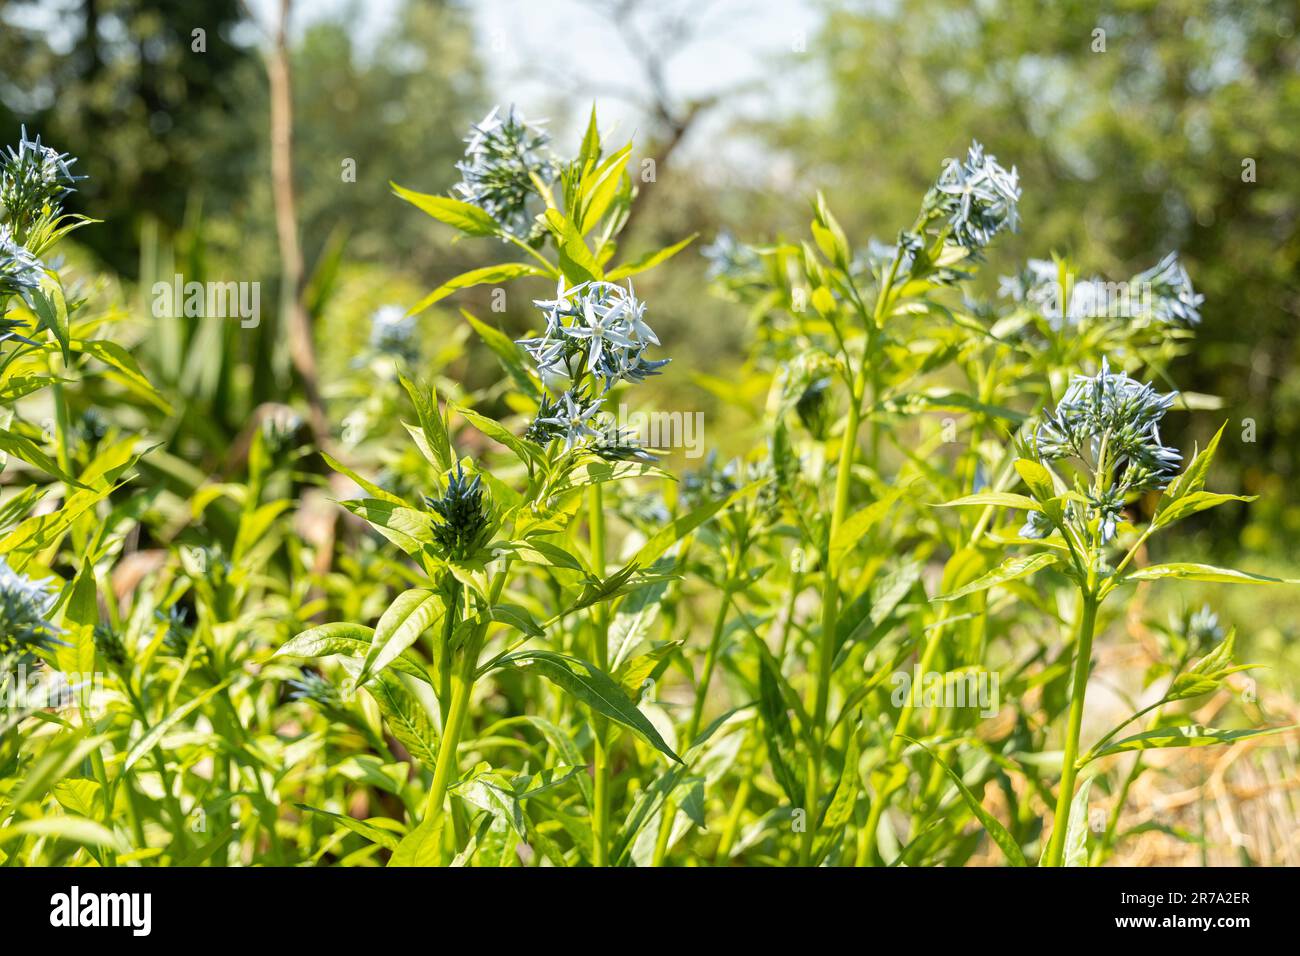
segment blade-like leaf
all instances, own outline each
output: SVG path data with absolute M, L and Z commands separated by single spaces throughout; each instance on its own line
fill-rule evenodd
M 1023 852 L 1014 838 L 1006 829 L 982 804 L 964 783 L 960 776 L 926 746 L 913 738 L 903 735 L 898 735 L 917 746 L 935 761 L 950 780 L 954 783 L 963 799 L 981 823 L 986 831 L 1003 852 L 1010 864 L 1017 867 L 1023 867 L 1028 865 Z

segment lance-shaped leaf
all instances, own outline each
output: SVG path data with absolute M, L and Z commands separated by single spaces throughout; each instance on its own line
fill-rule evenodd
M 515 262 L 483 267 L 465 272 L 449 280 L 434 290 L 409 310 L 407 315 L 415 315 L 459 290 L 485 284 L 494 284 L 512 280 L 524 276 L 545 276 L 553 274 L 532 264 Z
M 469 203 L 447 197 L 421 193 L 407 189 L 390 182 L 390 186 L 395 194 L 438 220 L 472 236 L 493 236 L 501 232 L 498 223 L 484 210 Z
M 424 545 L 435 544 L 434 519 L 427 513 L 376 498 L 344 501 L 343 506 L 366 521 L 386 538 L 409 555 L 419 555 L 424 549 Z
M 438 806 L 402 838 L 388 863 L 388 867 L 427 867 L 440 865 L 441 858 L 442 831 L 446 816 L 442 808 Z
M 370 647 L 357 680 L 358 685 L 363 685 L 373 675 L 381 671 L 419 638 L 444 612 L 442 600 L 436 592 L 426 589 L 410 589 L 399 595 L 381 617 L 376 627 Z
M 496 354 L 504 369 L 520 390 L 536 401 L 540 399 L 541 393 L 537 384 L 523 365 L 520 347 L 504 333 L 480 320 L 465 309 L 461 309 L 461 314 L 488 348 Z
M 1087 839 L 1089 831 L 1088 808 L 1088 798 L 1094 778 L 1090 777 L 1083 781 L 1073 798 L 1070 806 L 1065 840 L 1063 865 L 1067 867 L 1086 867 L 1088 863 Z
M 976 593 L 1010 581 L 1026 577 L 1057 562 L 1059 556 L 1050 552 L 1041 552 L 1027 556 L 1017 556 L 1009 558 L 1000 565 L 976 580 L 953 592 L 934 598 L 935 601 L 950 601 Z
M 1079 766 L 1105 756 L 1131 751 L 1205 746 L 1233 743 L 1240 740 L 1271 735 L 1294 729 L 1295 725 L 1257 729 L 1227 730 L 1208 728 L 1197 725 L 1165 727 L 1145 731 L 1109 744 L 1093 753 L 1086 756 Z
M 1217 451 L 1218 445 L 1225 427 L 1225 423 L 1205 448 L 1196 453 L 1183 472 L 1171 481 L 1157 504 L 1155 516 L 1158 520 L 1164 511 L 1182 499 L 1203 489 L 1210 465 Z
M 545 466 L 546 458 L 544 450 L 539 446 L 519 438 L 498 422 L 470 409 L 449 402 L 449 407 L 486 436 L 509 449 L 526 465 L 534 463 Z
M 1174 678 L 1164 699 L 1172 701 L 1190 698 L 1215 690 L 1227 676 L 1251 668 L 1251 664 L 1233 665 L 1233 656 L 1236 630 L 1229 632 L 1225 639 L 1193 666 Z
M 607 276 L 607 281 L 614 281 L 644 272 L 662 263 L 678 253 L 692 242 L 699 234 L 693 233 L 685 239 L 667 247 L 647 254 L 630 263 L 622 265 L 610 271 Z
M 455 460 L 446 426 L 439 409 L 436 391 L 432 385 L 418 386 L 402 375 L 400 381 L 410 398 L 415 409 L 426 448 L 420 449 L 443 471 L 451 470 Z
M 1045 466 L 1033 460 L 1021 458 L 1014 462 L 1015 469 L 1030 490 L 1031 494 L 1040 502 L 1050 500 L 1055 494 L 1054 483 L 1051 474 Z
M 373 641 L 374 629 L 363 625 L 338 622 L 321 625 L 301 632 L 278 649 L 274 656 L 312 658 L 339 656 L 350 658 L 363 659 L 370 653 Z M 393 658 L 388 666 L 397 671 L 430 684 L 428 672 L 416 661 L 403 654 Z
M 300 803 L 294 803 L 298 809 L 332 819 L 353 832 L 372 842 L 380 845 L 390 850 L 396 850 L 399 844 L 399 838 L 397 834 L 367 822 L 348 816 Z
M 839 568 L 843 557 L 859 544 L 875 525 L 889 513 L 906 488 L 899 488 L 852 514 L 842 523 L 829 543 L 829 562 L 832 567 Z
M 937 505 L 939 507 L 985 506 L 1006 507 L 1034 511 L 1041 511 L 1039 503 L 1028 496 L 1005 492 L 984 491 Z
M 982 804 L 965 784 L 957 773 L 922 743 L 906 735 L 898 735 L 917 746 L 935 761 L 946 775 L 956 786 L 964 801 L 981 823 L 986 831 L 1003 852 L 1010 864 L 1017 867 L 1026 867 L 1028 863 L 1021 849 L 1013 836 L 1007 830 Z
M 1156 512 L 1152 522 L 1154 528 L 1165 527 L 1193 514 L 1212 508 L 1224 503 L 1233 501 L 1248 502 L 1256 500 L 1257 496 L 1246 496 L 1196 491 L 1188 494 L 1170 503 Z
M 197 695 L 176 709 L 147 731 L 128 751 L 122 770 L 130 770 L 141 758 L 155 747 L 169 730 L 231 684 L 237 675 L 232 675 Z
M 1147 566 L 1136 570 L 1125 576 L 1124 581 L 1134 581 L 1176 579 L 1235 584 L 1296 584 L 1300 582 L 1293 579 L 1282 579 L 1231 569 L 1220 568 L 1198 563 L 1170 563 Z
M 535 673 L 545 678 L 589 707 L 593 711 L 635 731 L 660 752 L 680 763 L 680 759 L 665 742 L 654 726 L 627 696 L 612 676 L 579 659 L 547 651 L 526 651 L 504 657 L 494 663 L 493 668 L 512 667 Z
M 560 264 L 565 277 L 571 283 L 603 279 L 603 273 L 595 257 L 574 224 L 559 209 L 547 209 L 545 216 L 549 228 L 555 238 Z

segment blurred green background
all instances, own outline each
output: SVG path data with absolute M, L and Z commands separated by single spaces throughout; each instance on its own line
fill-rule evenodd
M 484 247 L 456 246 L 432 221 L 390 195 L 389 180 L 432 193 L 451 188 L 466 126 L 500 100 L 549 119 L 560 153 L 572 151 L 591 102 L 637 140 L 654 178 L 625 240 L 634 253 L 698 231 L 702 245 L 724 227 L 750 242 L 804 233 L 810 196 L 821 188 L 854 241 L 892 240 L 944 158 L 977 138 L 1023 178 L 1022 233 L 998 244 L 976 290 L 986 295 L 1025 258 L 1067 253 L 1087 272 L 1122 279 L 1178 249 L 1206 303 L 1195 349 L 1172 370 L 1179 387 L 1221 397 L 1223 410 L 1175 417 L 1168 436 L 1185 448 L 1230 421 L 1216 468 L 1222 489 L 1261 494 L 1256 505 L 1204 520 L 1185 544 L 1224 563 L 1250 553 L 1287 566 L 1300 525 L 1300 334 L 1300 68 L 1296 4 L 1283 0 L 1075 2 L 909 0 L 905 2 L 646 2 L 639 0 L 298 2 L 289 22 L 297 215 L 323 382 L 349 366 L 369 335 L 369 313 L 388 301 L 408 306 L 441 280 L 483 262 Z M 19 125 L 81 158 L 76 170 L 89 176 L 70 205 L 106 222 L 77 234 L 89 267 L 119 279 L 137 320 L 141 363 L 186 396 L 199 457 L 217 458 L 261 403 L 296 400 L 301 385 L 284 354 L 285 322 L 276 307 L 282 274 L 274 220 L 266 53 L 274 38 L 281 0 L 244 4 L 230 0 L 8 0 L 0 5 L 0 142 L 16 142 Z M 724 380 L 743 359 L 747 331 L 742 311 L 708 292 L 704 260 L 688 252 L 641 287 L 677 373 L 655 381 L 660 405 L 705 409 L 710 443 L 738 452 L 747 438 L 738 413 L 724 409 L 700 374 Z M 187 374 L 186 351 L 213 347 L 197 334 L 163 349 L 150 335 L 144 295 L 151 280 L 175 270 L 193 277 L 262 282 L 265 318 L 259 330 L 224 334 L 221 373 L 199 382 Z M 459 320 L 452 308 L 423 315 L 424 348 L 436 351 Z M 530 304 L 514 291 L 496 321 L 513 334 L 529 327 Z M 496 366 L 478 354 L 460 357 L 453 371 L 468 381 L 491 382 Z M 454 300 L 490 315 L 487 287 Z M 341 173 L 346 159 L 355 161 L 355 183 Z M 1247 419 L 1254 421 L 1254 442 L 1241 440 Z

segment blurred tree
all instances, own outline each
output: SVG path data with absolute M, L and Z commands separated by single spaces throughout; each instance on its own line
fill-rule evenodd
M 233 41 L 241 18 L 236 0 L 86 0 L 59 4 L 35 0 L 8 0 L 0 11 L 0 142 L 15 143 L 21 122 L 59 149 L 84 157 L 78 171 L 90 175 L 70 202 L 72 209 L 105 220 L 104 225 L 77 237 L 117 271 L 133 275 L 138 265 L 137 219 L 146 214 L 174 227 L 180 224 L 194 183 L 219 196 L 240 195 L 253 170 L 248 143 L 252 134 L 235 93 L 240 75 L 261 68 L 250 50 Z
M 760 125 L 763 133 L 800 160 L 803 190 L 825 187 L 840 218 L 860 239 L 874 229 L 886 240 L 912 217 L 911 198 L 934 177 L 941 157 L 959 155 L 973 136 L 1022 174 L 1023 215 L 1037 246 L 1011 236 L 994 256 L 1008 274 L 1021 258 L 1060 251 L 1101 275 L 1121 279 L 1153 264 L 1165 250 L 1179 249 L 1206 304 L 1197 348 L 1173 374 L 1180 387 L 1222 395 L 1231 425 L 1220 464 L 1237 469 L 1248 490 L 1293 483 L 1300 468 L 1300 184 L 1292 171 L 1300 147 L 1300 57 L 1295 0 L 1137 0 L 1101 7 L 1091 2 L 1016 0 L 877 2 L 829 5 L 825 27 L 801 59 L 830 79 L 830 108 Z M 1255 445 L 1241 441 L 1242 421 L 1251 417 L 1258 425 Z M 1289 521 L 1300 520 L 1300 501 L 1291 494 Z

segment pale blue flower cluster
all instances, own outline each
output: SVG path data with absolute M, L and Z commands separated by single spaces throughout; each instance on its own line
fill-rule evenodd
M 58 590 L 46 580 L 36 581 L 12 569 L 5 557 L 0 557 L 0 659 L 11 667 L 30 658 L 31 652 L 61 643 L 57 638 L 62 631 L 47 619 L 57 599 Z
M 0 298 L 16 295 L 31 303 L 33 293 L 39 290 L 45 270 L 43 263 L 16 239 L 12 227 L 7 223 L 0 223 Z
M 603 395 L 619 382 L 640 383 L 669 363 L 668 359 L 651 360 L 644 356 L 647 348 L 660 342 L 645 320 L 646 305 L 636 297 L 630 280 L 627 288 L 605 281 L 587 281 L 566 289 L 561 281 L 554 299 L 534 301 L 544 313 L 547 325 L 540 336 L 518 340 L 549 386 L 563 381 L 567 386 L 558 399 L 544 398 L 526 436 L 542 445 L 559 438 L 566 452 L 580 444 L 590 444 L 595 452 L 607 458 L 640 458 L 644 455 L 622 435 L 608 435 L 599 430 L 597 419 L 603 407 Z M 600 391 L 588 390 L 589 382 Z
M 369 341 L 370 348 L 376 353 L 409 359 L 419 354 L 414 340 L 417 329 L 415 316 L 409 315 L 400 305 L 388 304 L 378 308 L 371 315 L 371 327 Z
M 24 229 L 48 208 L 55 217 L 61 212 L 58 204 L 72 191 L 77 180 L 86 178 L 72 174 L 71 167 L 77 159 L 42 144 L 39 136 L 29 139 L 24 125 L 18 147 L 9 146 L 0 156 L 0 206 L 4 207 L 6 217 L 20 229 Z
M 719 278 L 735 281 L 742 281 L 754 278 L 762 269 L 762 259 L 753 247 L 739 241 L 729 230 L 723 229 L 717 235 L 713 243 L 702 248 L 700 252 L 708 263 L 707 276 L 710 280 Z
M 1008 171 L 997 163 L 995 156 L 986 155 L 980 142 L 972 142 L 965 161 L 953 158 L 945 160 L 943 169 L 927 200 L 928 205 L 946 216 L 954 238 L 961 245 L 974 253 L 982 249 L 1003 229 L 1016 230 L 1018 226 L 1018 203 L 1021 195 L 1016 167 Z
M 1048 318 L 1056 329 L 1077 325 L 1088 318 L 1104 318 L 1152 321 L 1169 325 L 1196 325 L 1201 319 L 1199 308 L 1205 297 L 1194 291 L 1187 271 L 1175 253 L 1169 253 L 1158 264 L 1127 281 L 1109 282 L 1098 277 L 1074 279 L 1066 289 L 1062 288 L 1057 263 L 1032 258 L 1018 275 L 1000 277 L 999 294 Z
M 1133 284 L 1140 289 L 1150 289 L 1150 317 L 1157 321 L 1169 324 L 1180 323 L 1191 325 L 1199 324 L 1201 317 L 1199 309 L 1205 297 L 1195 292 L 1186 268 L 1180 261 L 1176 252 L 1170 252 L 1155 265 L 1134 277 Z
M 1111 541 L 1128 494 L 1163 489 L 1177 471 L 1182 457 L 1178 449 L 1163 445 L 1159 431 L 1159 424 L 1176 399 L 1176 393 L 1158 393 L 1150 384 L 1140 383 L 1121 372 L 1111 372 L 1105 359 L 1096 376 L 1076 375 L 1054 411 L 1046 412 L 1031 441 L 1041 461 L 1072 459 L 1082 462 L 1090 478 L 1086 492 L 1093 517 L 1099 518 L 1102 542 Z M 1050 524 L 1043 515 L 1033 514 L 1021 533 L 1027 537 L 1041 537 L 1050 531 Z M 1100 482 L 1095 480 L 1104 469 Z
M 561 164 L 549 148 L 549 136 L 537 124 L 529 123 L 512 105 L 503 115 L 498 105 L 481 121 L 471 127 L 464 159 L 456 164 L 463 180 L 453 188 L 460 198 L 482 209 L 498 223 L 504 231 L 521 240 L 536 241 L 541 234 L 534 212 L 540 203 L 534 177 L 549 185 L 559 174 Z

